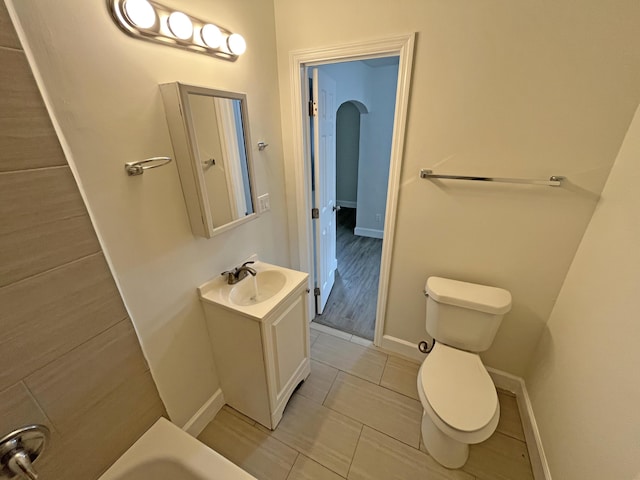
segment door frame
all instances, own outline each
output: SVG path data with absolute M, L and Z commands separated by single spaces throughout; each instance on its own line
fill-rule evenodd
M 315 275 L 313 244 L 313 229 L 311 215 L 311 204 L 310 137 L 308 115 L 309 94 L 308 89 L 307 68 L 324 64 L 394 56 L 399 56 L 398 78 L 390 160 L 384 231 L 375 325 L 374 344 L 381 347 L 383 337 L 398 199 L 400 178 L 406 128 L 411 77 L 415 39 L 415 33 L 411 33 L 362 42 L 290 52 L 289 61 L 292 94 L 293 140 L 297 234 L 299 257 L 299 269 L 310 273 L 310 288 L 313 293 L 313 279 Z M 309 319 L 314 318 L 314 312 L 309 311 Z

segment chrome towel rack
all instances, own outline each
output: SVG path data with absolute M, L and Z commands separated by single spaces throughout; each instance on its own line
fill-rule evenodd
M 531 179 L 509 178 L 474 176 L 455 175 L 435 174 L 431 169 L 420 169 L 420 178 L 427 179 L 443 179 L 460 180 L 479 181 L 490 182 L 509 183 L 524 184 L 548 186 L 552 186 L 554 187 L 561 186 L 562 182 L 567 177 L 561 176 L 552 176 L 547 180 Z
M 125 163 L 125 170 L 129 176 L 134 176 L 143 174 L 145 170 L 159 167 L 168 164 L 173 160 L 169 157 L 153 157 L 141 161 L 129 162 Z

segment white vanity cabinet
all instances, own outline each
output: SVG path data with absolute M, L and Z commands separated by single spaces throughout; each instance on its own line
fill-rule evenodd
M 308 377 L 310 370 L 307 274 L 258 262 L 254 265 L 258 272 L 257 279 L 261 280 L 261 273 L 277 269 L 286 275 L 286 281 L 277 293 L 265 300 L 247 305 L 233 304 L 233 286 L 217 278 L 199 288 L 223 395 L 227 404 L 268 428 L 275 429 L 281 418 L 284 408 L 297 385 Z M 252 282 L 254 278 L 250 276 L 240 282 Z M 249 287 L 252 283 L 245 283 L 242 287 Z

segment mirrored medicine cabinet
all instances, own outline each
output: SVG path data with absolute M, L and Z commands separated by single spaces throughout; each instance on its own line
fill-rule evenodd
M 175 156 L 193 235 L 210 238 L 256 217 L 256 203 L 246 98 L 245 94 L 218 90 L 174 82 L 160 86 Z

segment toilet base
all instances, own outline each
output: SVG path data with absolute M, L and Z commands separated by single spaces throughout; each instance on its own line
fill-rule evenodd
M 469 445 L 458 441 L 444 434 L 433 422 L 427 413 L 423 411 L 422 424 L 421 428 L 423 441 L 428 452 L 438 463 L 448 468 L 454 469 L 462 467 L 467 461 L 469 454 Z

